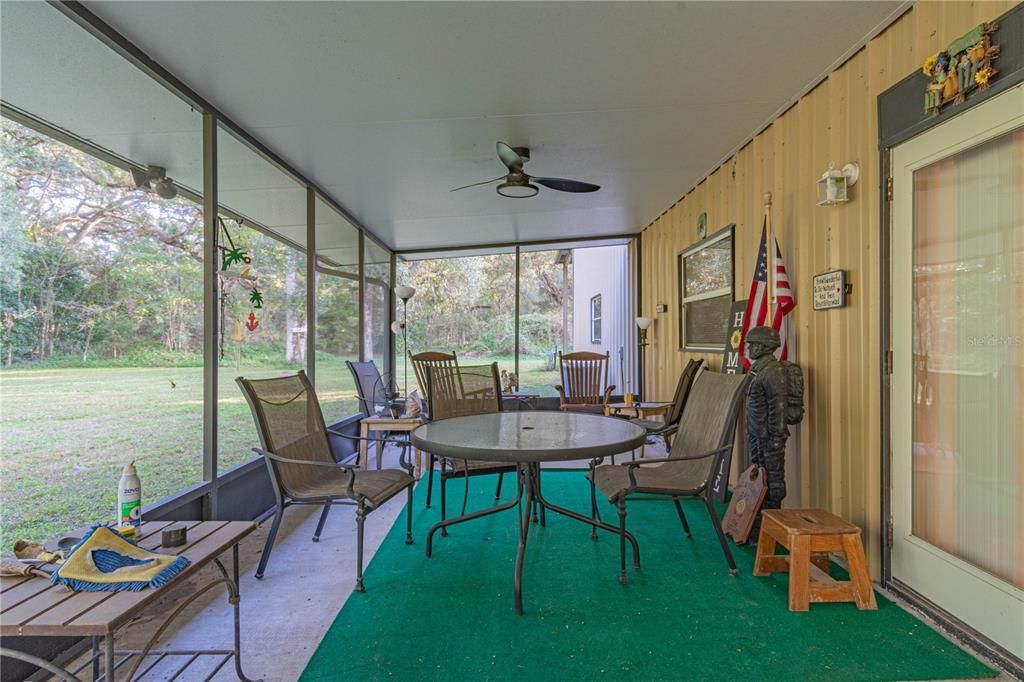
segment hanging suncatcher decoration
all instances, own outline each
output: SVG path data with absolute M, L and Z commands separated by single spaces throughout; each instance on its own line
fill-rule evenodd
M 222 272 L 228 271 L 232 266 L 240 264 L 244 266 L 240 274 L 243 281 L 243 285 L 249 287 L 249 301 L 251 308 L 244 325 L 250 332 L 254 332 L 260 324 L 255 315 L 254 310 L 263 308 L 263 297 L 254 280 L 251 281 L 250 273 L 252 258 L 247 252 L 235 244 L 223 218 L 218 218 L 219 223 L 227 245 L 219 245 L 222 255 Z

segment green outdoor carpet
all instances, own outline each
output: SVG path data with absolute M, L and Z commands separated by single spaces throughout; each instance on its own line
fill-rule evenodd
M 787 611 L 787 574 L 759 578 L 752 576 L 753 548 L 733 548 L 741 575 L 732 578 L 701 502 L 683 503 L 694 537 L 685 538 L 671 502 L 639 502 L 628 506 L 628 526 L 640 541 L 642 569 L 629 568 L 629 585 L 618 584 L 618 537 L 604 531 L 592 542 L 588 525 L 548 512 L 547 527 L 531 526 L 524 571 L 524 616 L 514 616 L 513 577 L 517 538 L 515 510 L 454 526 L 446 539 L 435 534 L 434 557 L 424 557 L 426 531 L 439 518 L 437 481 L 434 508 L 424 510 L 425 482 L 416 489 L 413 546 L 404 545 L 404 511 L 366 570 L 366 593 L 351 595 L 311 659 L 301 680 L 592 680 L 601 679 L 673 680 L 684 679 L 757 680 L 908 680 L 989 677 L 995 673 L 879 594 L 877 611 L 858 611 L 853 604 L 817 604 L 807 614 Z M 584 513 L 589 510 L 589 489 L 581 471 L 545 471 L 544 495 L 553 502 Z M 491 504 L 495 479 L 487 475 L 471 480 L 470 510 Z M 449 485 L 449 514 L 457 513 L 462 500 L 463 481 Z M 598 499 L 605 520 L 616 518 L 613 507 Z M 502 499 L 509 500 L 514 488 L 507 480 Z

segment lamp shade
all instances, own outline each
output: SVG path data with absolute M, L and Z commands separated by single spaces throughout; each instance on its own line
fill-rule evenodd
M 638 327 L 643 330 L 647 330 L 653 322 L 653 318 L 644 316 L 642 317 L 636 317 L 635 321 Z
M 401 333 L 403 326 L 401 322 L 396 320 L 390 325 L 391 331 L 395 334 Z
M 395 287 L 395 293 L 401 300 L 406 301 L 412 298 L 416 292 L 416 288 L 404 285 L 400 285 Z

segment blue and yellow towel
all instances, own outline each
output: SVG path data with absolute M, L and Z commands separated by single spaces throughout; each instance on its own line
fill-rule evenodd
M 147 588 L 157 588 L 164 585 L 189 565 L 190 561 L 185 556 L 172 556 L 157 554 L 141 548 L 105 526 L 96 526 L 71 551 L 64 563 L 53 574 L 50 582 L 63 584 L 75 591 L 139 591 Z

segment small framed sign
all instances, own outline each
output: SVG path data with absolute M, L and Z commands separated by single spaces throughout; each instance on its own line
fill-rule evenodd
M 743 324 L 747 303 L 747 299 L 733 302 L 730 311 L 729 323 L 722 364 L 721 372 L 731 374 L 744 373 L 744 366 L 739 352 L 739 348 L 742 337 Z
M 813 279 L 813 310 L 825 310 L 844 307 L 846 303 L 846 295 L 848 291 L 845 270 L 836 270 L 815 275 Z

